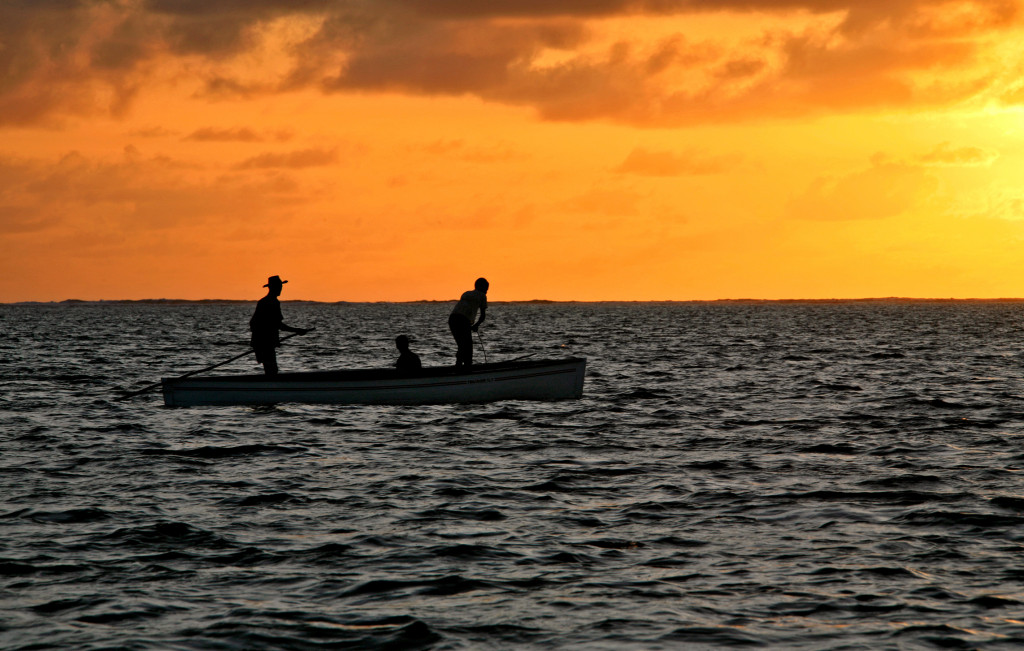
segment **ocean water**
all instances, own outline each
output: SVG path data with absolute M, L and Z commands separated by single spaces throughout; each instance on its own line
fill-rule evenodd
M 229 358 L 245 349 L 250 304 L 0 305 L 0 649 L 708 649 L 746 647 L 793 649 L 1007 649 L 1024 647 L 1024 386 L 1021 324 L 1024 302 L 843 302 L 837 303 L 585 304 L 492 304 L 477 358 L 585 356 L 589 366 L 582 400 L 409 407 L 283 405 L 272 407 L 166 408 L 156 393 L 122 402 L 121 392 Z M 278 357 L 284 370 L 387 366 L 397 357 L 392 338 L 406 332 L 426 365 L 451 364 L 454 350 L 445 323 L 450 304 L 284 304 L 285 322 L 317 330 L 287 343 Z M 219 369 L 229 374 L 256 370 L 249 358 Z

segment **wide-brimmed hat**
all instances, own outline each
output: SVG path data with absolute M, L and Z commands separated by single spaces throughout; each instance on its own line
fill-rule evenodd
M 269 287 L 276 284 L 283 284 L 289 282 L 286 280 L 282 280 L 279 276 L 275 275 L 269 277 L 267 284 L 264 285 L 264 287 Z

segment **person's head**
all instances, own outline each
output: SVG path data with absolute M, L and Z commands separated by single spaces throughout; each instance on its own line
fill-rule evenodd
M 396 345 L 399 351 L 404 352 L 408 350 L 410 345 L 409 338 L 405 335 L 398 335 L 395 340 Z
M 484 278 L 478 278 L 475 282 L 475 288 L 477 291 L 481 291 L 485 293 L 488 291 L 489 285 L 488 281 Z
M 280 294 L 283 288 L 283 284 L 289 282 L 286 280 L 282 280 L 279 276 L 275 275 L 268 278 L 268 282 L 263 286 L 268 288 L 270 293 L 276 296 Z

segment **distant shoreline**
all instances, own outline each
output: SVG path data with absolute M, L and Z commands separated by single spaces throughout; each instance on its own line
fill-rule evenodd
M 563 301 L 543 299 L 503 301 L 490 301 L 491 304 L 701 304 L 826 304 L 871 303 L 893 304 L 904 303 L 1024 303 L 1024 298 L 929 298 L 882 297 L 874 298 L 800 299 L 755 299 L 749 298 L 693 300 L 635 300 Z M 233 304 L 246 305 L 255 303 L 257 299 L 121 299 L 92 301 L 77 299 L 67 299 L 59 301 L 27 301 L 0 303 L 0 306 L 78 306 L 129 305 L 229 305 Z M 404 301 L 335 301 L 281 300 L 282 303 L 328 305 L 358 305 L 391 304 L 398 305 L 455 303 L 454 300 L 423 300 Z

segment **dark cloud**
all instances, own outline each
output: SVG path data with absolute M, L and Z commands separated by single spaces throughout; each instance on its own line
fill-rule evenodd
M 350 44 L 347 61 L 336 76 L 324 78 L 322 85 L 325 90 L 393 90 L 431 94 L 455 94 L 470 93 L 484 95 L 512 84 L 518 70 L 529 64 L 544 48 L 570 50 L 582 44 L 586 37 L 584 29 L 577 22 L 561 21 L 508 25 L 497 25 L 488 23 L 429 21 L 413 23 L 392 21 L 379 23 L 373 31 L 361 34 L 358 41 Z M 332 32 L 314 40 L 316 47 L 334 49 L 346 36 Z
M 646 125 L 675 125 L 696 121 L 794 115 L 838 108 L 927 105 L 962 100 L 992 81 L 983 78 L 924 86 L 910 77 L 922 71 L 961 79 L 983 50 L 988 33 L 1018 24 L 1021 6 L 1014 0 L 969 0 L 953 3 L 924 0 L 523 0 L 496 2 L 467 0 L 7 0 L 0 25 L 0 125 L 40 122 L 65 114 L 126 111 L 148 80 L 148 68 L 167 55 L 195 58 L 208 64 L 202 69 L 208 97 L 247 97 L 317 86 L 325 92 L 382 91 L 427 95 L 473 95 L 486 100 L 534 107 L 542 118 L 560 120 L 604 119 Z M 836 14 L 834 32 L 821 34 L 766 32 L 764 42 L 719 48 L 701 41 L 701 34 L 679 34 L 653 43 L 640 38 L 596 54 L 584 19 L 627 15 L 685 15 L 706 12 L 772 13 L 797 11 Z M 266 24 L 286 16 L 314 17 L 320 28 L 289 50 L 295 64 L 285 76 L 240 79 L 218 65 L 260 46 Z M 679 89 L 672 77 L 697 70 L 708 80 Z M 558 51 L 557 64 L 538 65 L 544 54 Z M 1022 94 L 1007 92 L 1003 101 L 1016 102 Z
M 256 133 L 253 129 L 247 128 L 221 129 L 207 127 L 196 130 L 184 138 L 186 140 L 205 142 L 211 141 L 216 142 L 262 142 L 266 138 Z
M 177 136 L 179 132 L 162 126 L 154 126 L 131 130 L 127 135 L 144 138 L 158 138 L 173 137 Z
M 74 47 L 77 34 L 85 31 L 86 26 L 78 7 L 67 3 L 42 3 L 37 6 L 23 1 L 4 7 L 0 28 L 0 70 L 4 71 L 0 78 L 0 122 L 29 123 L 59 104 L 72 89 L 66 87 L 74 75 L 73 60 L 66 52 Z
M 154 17 L 160 26 L 159 36 L 172 52 L 187 55 L 191 54 L 217 58 L 229 57 L 256 45 L 256 37 L 251 30 L 256 26 L 279 17 L 328 11 L 338 3 L 327 0 L 147 0 L 144 5 L 146 14 Z
M 618 15 L 687 13 L 709 11 L 771 11 L 801 9 L 813 11 L 833 11 L 849 7 L 851 2 L 839 0 L 597 0 L 520 0 L 509 2 L 481 2 L 473 0 L 394 0 L 395 4 L 411 8 L 422 15 L 464 19 L 475 18 L 568 16 L 573 17 L 605 17 Z
M 411 9 L 424 18 L 462 19 L 570 17 L 575 18 L 591 18 L 627 15 L 663 15 L 720 12 L 752 13 L 805 11 L 814 14 L 844 12 L 843 32 L 857 32 L 881 22 L 912 22 L 919 28 L 927 28 L 944 21 L 921 16 L 922 9 L 934 9 L 936 14 L 946 13 L 967 7 L 967 11 L 958 16 L 956 32 L 969 27 L 985 28 L 1013 20 L 1019 14 L 1019 4 L 1013 0 L 971 0 L 959 6 L 955 3 L 932 0 L 573 0 L 519 0 L 508 2 L 483 2 L 476 0 L 391 0 L 390 4 Z
M 252 30 L 271 18 L 322 9 L 333 5 L 325 0 L 290 0 L 286 3 L 257 0 L 241 2 L 160 2 L 140 3 L 130 0 L 5 0 L 0 17 L 0 125 L 39 123 L 63 114 L 114 113 L 124 111 L 147 80 L 144 67 L 168 53 L 220 60 L 245 51 L 256 43 Z
M 309 149 L 280 153 L 264 153 L 246 160 L 235 166 L 236 169 L 258 169 L 287 168 L 296 169 L 331 165 L 338 161 L 338 154 L 336 150 L 313 149 Z
M 230 15 L 253 16 L 282 15 L 297 12 L 307 12 L 328 11 L 346 2 L 335 0 L 145 0 L 144 5 L 149 11 L 160 14 L 203 17 L 214 15 Z
M 34 233 L 48 228 L 58 223 L 58 216 L 41 214 L 32 206 L 20 206 L 0 205 L 0 235 Z
M 269 130 L 257 131 L 249 127 L 223 128 L 206 127 L 195 130 L 181 139 L 188 141 L 205 142 L 264 142 L 268 141 L 285 142 L 294 138 L 294 133 L 290 130 Z M 158 130 L 155 134 L 162 135 L 172 135 Z M 148 135 L 147 131 L 141 131 L 139 135 Z
M 362 90 L 431 95 L 472 94 L 488 100 L 534 107 L 542 118 L 553 120 L 605 119 L 642 125 L 671 126 L 696 122 L 801 116 L 825 111 L 941 105 L 969 98 L 991 83 L 984 75 L 962 78 L 979 56 L 980 40 L 968 38 L 977 31 L 1002 28 L 1017 15 L 1007 2 L 968 1 L 969 16 L 958 33 L 938 19 L 939 4 L 907 0 L 857 3 L 764 1 L 714 3 L 715 8 L 747 11 L 803 8 L 814 11 L 845 10 L 845 20 L 833 33 L 777 33 L 742 50 L 729 51 L 677 35 L 658 42 L 617 43 L 601 55 L 579 49 L 590 38 L 580 24 L 565 18 L 574 11 L 584 13 L 584 3 L 557 2 L 536 13 L 557 19 L 504 22 L 479 18 L 503 12 L 511 3 L 442 3 L 440 14 L 463 18 L 458 21 L 420 19 L 415 36 L 395 39 L 393 23 L 380 32 L 368 31 L 350 50 L 337 75 L 328 75 L 319 82 L 326 92 Z M 699 2 L 586 3 L 590 13 L 622 11 L 696 11 L 713 5 Z M 704 72 L 715 82 L 678 87 L 671 78 L 694 70 Z M 544 50 L 562 50 L 558 65 L 534 66 Z M 940 83 L 920 84 L 918 74 L 953 75 Z M 519 13 L 528 14 L 529 3 L 512 3 Z M 425 10 L 426 4 L 404 1 L 405 5 Z

